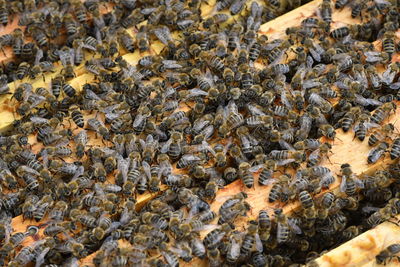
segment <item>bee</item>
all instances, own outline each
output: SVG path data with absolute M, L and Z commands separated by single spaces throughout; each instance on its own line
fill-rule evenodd
M 193 253 L 193 255 L 201 259 L 203 259 L 206 255 L 206 250 L 204 245 L 198 235 L 194 233 L 195 234 L 191 234 L 189 238 L 189 243 Z
M 260 174 L 259 175 L 259 179 L 258 181 L 259 185 L 268 185 L 272 183 L 274 181 L 273 176 L 277 166 L 276 161 L 272 160 L 266 160 L 264 164 L 262 166 L 262 170 Z M 256 170 L 254 169 L 259 167 L 257 166 L 255 166 L 250 169 L 250 171 Z
M 332 125 L 328 124 L 323 124 L 321 125 L 320 125 L 318 130 L 319 134 L 326 137 L 330 139 L 334 139 L 336 135 L 336 132 Z
M 324 219 L 327 217 L 330 210 L 334 204 L 335 199 L 335 195 L 333 193 L 329 192 L 326 192 L 322 197 L 320 201 L 320 206 L 318 210 L 318 217 L 322 219 Z
M 335 8 L 337 9 L 341 9 L 346 6 L 349 2 L 348 0 L 339 0 L 335 2 Z
M 208 199 L 213 199 L 215 198 L 218 191 L 220 187 L 217 181 L 213 179 L 211 180 L 210 178 L 210 181 L 206 184 L 205 189 L 205 197 L 210 198 Z
M 361 14 L 362 10 L 366 8 L 366 4 L 365 1 L 359 0 L 353 3 L 351 7 L 351 17 L 354 18 L 358 17 Z
M 400 138 L 395 138 L 397 139 L 394 139 L 391 147 L 390 154 L 391 159 L 393 160 L 399 157 L 400 155 Z
M 374 227 L 384 221 L 389 220 L 392 216 L 392 208 L 388 205 L 384 207 L 375 212 L 367 218 L 366 222 L 368 226 L 373 227 Z
M 239 215 L 241 216 L 245 216 L 247 212 L 247 211 L 251 209 L 250 205 L 245 201 L 240 200 L 239 199 L 237 203 L 234 203 L 237 201 L 233 200 L 229 202 L 224 202 L 225 205 L 222 205 L 219 210 L 219 213 L 220 217 L 218 221 L 218 224 L 223 224 L 225 223 L 234 221 Z M 226 204 L 229 203 L 230 205 Z
M 400 245 L 398 244 L 392 244 L 390 245 L 379 253 L 380 254 L 376 255 L 376 260 L 377 264 L 382 264 L 384 265 L 393 258 L 397 256 L 394 256 L 400 252 Z
M 252 173 L 250 172 L 250 168 L 251 168 L 250 164 L 246 162 L 243 162 L 239 164 L 238 174 L 241 178 L 244 185 L 248 188 L 250 188 L 254 186 L 254 177 Z
M 171 137 L 162 148 L 161 151 L 161 153 L 167 153 L 170 158 L 174 160 L 177 160 L 180 156 L 182 151 L 181 142 L 183 141 L 183 137 L 181 133 L 177 132 L 173 132 L 171 135 Z
M 124 48 L 130 53 L 136 52 L 135 51 L 135 43 L 133 39 L 132 38 L 129 33 L 124 30 L 122 30 L 118 32 L 118 39 Z
M 203 242 L 207 250 L 211 250 L 217 247 L 222 239 L 234 229 L 234 227 L 227 223 L 223 223 L 220 227 L 215 229 L 210 232 L 204 237 Z
M 368 143 L 370 146 L 373 146 L 382 141 L 390 135 L 394 130 L 394 125 L 390 123 L 385 125 L 380 129 L 376 130 L 369 136 Z
M 378 124 L 381 124 L 383 120 L 384 120 L 388 117 L 391 112 L 395 111 L 397 107 L 395 103 L 393 102 L 388 102 L 390 103 L 385 103 L 377 108 L 371 116 L 371 122 Z
M 341 27 L 333 30 L 330 34 L 331 37 L 335 39 L 342 39 L 350 34 L 350 31 L 348 27 L 344 26 L 345 27 Z
M 42 219 L 47 212 L 49 208 L 53 205 L 54 202 L 51 196 L 47 195 L 46 195 L 39 201 L 38 201 L 36 205 L 36 209 L 32 211 L 33 218 L 38 222 Z
M 39 46 L 40 47 L 47 46 L 48 44 L 47 36 L 46 35 L 44 31 L 39 28 L 35 27 L 28 27 L 27 30 L 28 34 L 29 33 Z
M 290 237 L 290 230 L 288 222 L 288 218 L 284 215 L 282 209 L 275 209 L 274 212 L 277 223 L 277 242 L 280 243 L 284 243 L 288 241 Z
M 149 43 L 149 39 L 146 32 L 146 25 L 145 27 L 144 25 L 140 27 L 139 31 L 136 36 L 137 46 L 140 52 L 141 53 L 142 53 L 149 50 L 150 45 Z
M 390 31 L 386 31 L 384 34 L 382 41 L 382 45 L 383 51 L 389 54 L 389 58 L 391 58 L 395 51 L 395 45 L 394 36 L 394 32 Z
M 87 124 L 91 130 L 93 130 L 98 134 L 99 134 L 104 138 L 102 139 L 109 140 L 110 138 L 110 132 L 100 120 L 93 118 L 87 120 Z
M 361 114 L 361 110 L 360 107 L 354 107 L 349 110 L 351 111 L 346 112 L 342 119 L 340 121 L 341 127 L 345 133 L 346 132 L 347 132 L 355 122 L 360 114 Z
M 359 180 L 356 176 L 352 171 L 350 165 L 346 163 L 347 164 L 342 164 L 341 167 L 342 181 L 340 185 L 340 190 L 345 193 L 349 196 L 354 195 L 359 188 L 363 188 L 364 186 L 363 182 Z
M 312 167 L 318 165 L 321 161 L 323 157 L 323 156 L 327 156 L 330 151 L 331 151 L 332 147 L 333 146 L 329 143 L 322 143 L 318 148 L 311 152 L 308 158 L 307 165 L 307 167 Z
M 388 143 L 384 142 L 382 142 L 375 148 L 371 149 L 368 155 L 367 160 L 368 164 L 372 164 L 375 163 L 382 157 L 389 147 Z
M 274 183 L 271 188 L 268 198 L 268 202 L 272 203 L 280 199 L 281 197 L 282 189 L 283 191 L 281 184 L 279 183 Z
M 160 179 L 161 171 L 159 166 L 151 166 L 150 172 L 151 174 L 148 184 L 149 190 L 151 192 L 156 192 L 160 191 L 159 185 L 160 183 Z

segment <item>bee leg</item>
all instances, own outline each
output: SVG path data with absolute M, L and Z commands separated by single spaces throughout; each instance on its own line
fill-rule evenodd
M 2 51 L 4 56 L 7 56 L 3 48 L 4 47 L 0 47 L 1 51 Z
M 46 82 L 45 76 L 43 72 L 42 74 L 43 82 Z

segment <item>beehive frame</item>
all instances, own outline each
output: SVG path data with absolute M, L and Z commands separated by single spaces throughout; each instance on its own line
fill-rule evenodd
M 400 242 L 400 228 L 392 223 L 386 222 L 318 258 L 317 262 L 322 266 L 374 266 L 374 257 L 384 247 L 388 245 L 386 235 L 398 236 L 391 242 Z M 356 174 L 370 173 L 391 163 L 390 159 L 386 158 L 373 165 L 369 165 L 359 159 L 365 157 L 369 150 L 366 140 L 362 143 L 353 139 L 353 133 L 344 133 L 339 130 L 330 155 L 330 162 L 326 161 L 323 165 L 329 167 L 333 172 L 338 173 L 342 163 L 351 162 L 353 170 Z M 315 14 L 316 10 L 322 1 L 314 0 L 261 26 L 259 33 L 265 34 L 271 39 L 278 38 L 284 36 L 286 28 L 299 25 L 302 19 Z M 261 188 L 256 182 L 254 189 L 248 190 L 249 196 L 248 202 L 252 205 L 250 217 L 256 216 L 259 210 L 273 208 L 274 206 L 267 203 L 265 199 L 270 189 L 269 185 Z M 0 98 L 0 131 L 7 131 L 15 117 L 10 96 L 6 95 Z M 350 17 L 350 9 L 346 7 L 341 10 L 334 10 L 332 28 L 338 27 L 358 22 Z M 82 84 L 93 79 L 93 75 L 84 73 L 82 66 L 76 70 L 78 76 L 70 82 L 79 89 Z M 239 180 L 218 191 L 218 197 L 237 193 L 244 189 Z M 27 225 L 38 224 L 31 221 L 23 221 L 21 216 L 12 219 L 13 232 L 25 231 Z M 156 195 L 148 193 L 140 196 L 137 200 L 137 209 Z M 202 15 L 207 16 L 215 5 L 215 1 L 208 1 L 208 4 L 202 4 Z M 130 62 L 137 62 L 143 54 L 135 53 L 127 54 L 123 57 Z M 397 119 L 400 115 L 400 107 L 395 114 L 391 116 L 389 120 L 394 123 L 396 127 L 400 130 L 400 123 Z M 182 262 L 182 266 L 195 266 L 206 265 L 206 262 L 196 259 L 189 263 Z M 298 202 L 284 206 L 284 212 L 289 213 L 299 207 Z M 152 46 L 151 53 L 158 53 L 163 48 L 160 43 L 155 42 Z M 81 265 L 92 265 L 91 261 L 94 255 L 93 254 L 81 260 Z M 17 26 L 15 21 L 3 30 L 3 34 L 11 31 Z M 6 50 L 6 55 L 0 56 L 0 61 L 4 62 L 10 59 L 11 52 Z M 45 85 L 41 78 L 34 82 L 34 87 Z M 221 203 L 215 202 L 210 206 L 214 211 L 218 209 Z M 28 245 L 34 241 L 29 237 L 24 242 L 24 246 Z M 339 184 L 338 180 L 329 190 L 337 190 Z M 54 74 L 46 74 L 46 84 Z M 246 223 L 244 219 L 238 221 L 238 225 Z M 10 84 L 11 92 L 15 88 L 15 84 Z M 399 55 L 395 55 L 393 60 L 397 60 Z M 391 262 L 392 266 L 397 266 L 395 262 Z M 375 46 L 380 47 L 379 42 Z

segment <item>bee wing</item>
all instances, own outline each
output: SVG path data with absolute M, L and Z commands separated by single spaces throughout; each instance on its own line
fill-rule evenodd
M 358 188 L 363 189 L 365 187 L 363 181 L 353 176 L 353 179 L 355 183 Z
M 295 159 L 287 159 L 283 160 L 277 161 L 277 166 L 284 166 L 295 161 Z
M 229 252 L 231 258 L 236 259 L 239 257 L 240 253 L 240 248 L 241 246 L 239 241 L 235 238 L 231 238 L 231 244 Z
M 314 61 L 313 57 L 308 55 L 306 58 L 306 64 L 307 68 L 311 69 L 314 63 Z M 310 51 L 311 53 L 311 48 Z
M 279 61 L 280 63 L 285 53 L 285 50 L 281 50 L 279 53 L 279 54 L 276 58 L 276 59 L 271 62 L 270 61 L 270 66 L 273 66 L 279 63 Z
M 288 224 L 293 233 L 298 234 L 298 235 L 302 234 L 302 230 L 301 229 L 295 222 L 296 221 L 290 218 L 288 218 Z
M 169 161 L 162 161 L 161 163 L 160 161 L 159 168 L 160 166 L 159 179 L 162 175 L 167 176 L 170 174 L 171 174 L 172 170 L 172 166 Z
M 216 153 L 212 147 L 207 143 L 209 142 L 203 141 L 202 142 L 201 147 L 209 152 L 215 156 L 216 154 Z
M 246 21 L 246 27 L 247 29 L 251 29 L 254 22 L 254 16 L 250 15 L 250 17 L 249 15 Z
M 154 12 L 157 8 L 153 7 L 151 8 L 144 8 L 140 10 L 140 14 L 141 13 L 144 15 L 149 15 Z
M 255 243 L 257 251 L 261 253 L 263 252 L 263 246 L 262 242 L 258 233 L 256 233 L 255 236 Z
M 261 109 L 256 106 L 251 104 L 247 104 L 246 106 L 248 110 L 251 114 L 251 115 L 256 116 L 262 116 L 266 115 Z
M 255 17 L 257 17 L 260 9 L 259 3 L 258 5 L 257 1 L 253 1 L 250 6 L 250 16 Z
M 142 166 L 143 170 L 149 180 L 151 177 L 151 168 L 149 164 L 145 161 L 142 161 Z
M 370 128 L 375 128 L 380 127 L 380 125 L 376 123 L 370 122 L 365 122 L 364 125 L 366 126 L 367 130 L 372 129 Z
M 170 32 L 169 28 L 165 26 L 161 26 L 156 28 L 155 28 L 153 32 L 154 34 L 159 40 L 161 42 L 165 45 L 168 45 L 168 43 L 171 39 Z
M 58 50 L 58 54 L 61 62 L 64 67 L 65 67 L 69 64 L 70 64 L 71 60 L 70 62 L 70 55 L 68 51 L 66 51 Z
M 249 168 L 249 171 L 252 172 L 256 172 L 260 169 L 264 167 L 264 165 L 262 164 L 258 164 L 260 165 L 251 166 L 253 167 Z
M 288 150 L 295 151 L 294 147 L 290 144 L 284 140 L 280 139 L 282 140 L 279 140 L 279 143 L 282 148 L 283 149 Z
M 349 89 L 351 88 L 347 85 L 341 80 L 340 80 L 336 82 L 335 81 L 335 85 L 340 89 Z
M 391 84 L 393 81 L 397 73 L 390 68 L 389 66 L 388 69 L 383 72 L 382 75 L 382 81 L 386 83 L 387 84 Z
M 203 91 L 198 88 L 194 88 L 189 90 L 188 89 L 189 93 L 187 97 L 188 98 L 202 96 L 208 96 L 208 92 Z
M 146 140 L 146 144 L 153 144 L 154 140 L 153 136 L 150 134 L 148 136 L 147 134 Z
M 321 82 L 311 79 L 309 80 L 307 80 L 303 81 L 302 85 L 302 89 L 305 90 L 321 86 L 322 84 Z
M 340 189 L 341 192 L 345 192 L 347 188 L 347 181 L 346 181 L 347 179 L 344 175 L 341 180 Z
M 309 51 L 312 56 L 313 59 L 318 62 L 321 62 L 321 54 L 318 53 L 314 48 L 310 48 Z M 307 64 L 308 66 L 310 65 L 308 64 Z
M 188 161 L 196 161 L 201 160 L 199 157 L 192 154 L 186 154 L 182 156 L 182 158 Z
M 36 171 L 36 170 L 24 165 L 20 167 L 24 170 L 24 171 L 35 175 L 38 176 L 40 175 L 40 173 Z
M 317 158 L 318 158 L 320 150 L 321 149 L 317 149 L 313 151 L 309 154 L 309 160 L 313 160 Z
M 396 83 L 391 83 L 389 86 L 390 89 L 395 90 L 399 90 L 400 88 L 400 82 L 394 82 Z
M 163 60 L 162 62 L 165 68 L 170 69 L 182 68 L 182 65 L 178 64 L 176 60 Z
M 387 5 L 391 5 L 389 4 L 391 3 L 385 0 L 375 0 L 373 1 L 377 4 Z
M 145 150 L 147 146 L 145 141 L 143 139 L 139 139 L 139 142 L 141 146 L 142 150 Z
M 349 56 L 347 53 L 338 53 L 340 54 L 336 54 L 332 56 L 332 60 L 339 61 L 344 61 L 350 58 L 350 54 Z
M 363 96 L 356 94 L 355 93 L 356 100 L 355 98 L 355 102 L 363 106 L 373 105 L 374 106 L 379 106 L 383 103 L 375 99 L 364 98 Z
M 283 41 L 282 39 L 276 39 L 278 40 L 274 40 L 269 43 L 267 43 L 264 47 L 265 50 L 269 51 L 279 46 Z
M 129 157 L 128 159 L 124 159 L 123 157 L 118 157 L 117 166 L 118 170 L 121 172 L 123 179 L 124 183 L 126 182 L 127 178 L 127 174 L 129 170 L 129 165 L 130 161 Z
M 91 99 L 94 100 L 101 100 L 101 98 L 95 93 L 91 90 L 89 89 L 85 89 L 85 98 Z
M 47 169 L 49 161 L 48 154 L 46 149 L 44 149 L 41 151 L 41 155 L 44 167 Z
M 39 267 L 43 265 L 44 263 L 46 254 L 49 252 L 50 248 L 48 247 L 47 247 L 40 251 L 40 252 L 35 258 L 35 267 Z
M 290 110 L 294 108 L 293 107 L 286 94 L 286 93 L 283 92 L 281 95 L 281 101 L 284 105 L 284 106 Z
M 83 175 L 84 171 L 84 166 L 79 166 L 73 176 L 71 180 L 75 180 L 76 179 L 80 176 Z
M 119 221 L 121 225 L 124 225 L 128 223 L 132 218 L 132 213 L 125 207 L 121 214 L 120 220 Z
M 162 153 L 167 153 L 169 150 L 170 146 L 172 142 L 172 141 L 171 137 L 167 142 L 164 143 L 160 151 Z
M 3 160 L 0 158 L 0 170 L 3 171 L 8 172 L 6 173 L 11 174 L 11 172 L 9 168 L 8 167 L 7 163 Z
M 138 127 L 143 121 L 145 117 L 142 114 L 138 113 L 135 117 L 135 118 L 133 122 L 133 127 Z
M 56 142 L 55 147 L 60 148 L 58 147 L 63 147 L 64 145 L 64 147 L 68 145 L 69 143 L 69 139 L 67 138 L 62 138 Z
M 94 190 L 96 194 L 97 195 L 101 197 L 104 197 L 105 195 L 105 194 L 103 189 L 99 183 L 95 183 L 93 189 L 94 187 Z
M 379 55 L 372 54 L 368 55 L 366 54 L 367 58 L 364 60 L 368 63 L 375 63 L 381 60 L 382 58 L 379 53 Z M 380 52 L 375 52 L 378 53 Z M 365 52 L 367 53 L 369 52 Z
M 361 83 L 364 87 L 368 87 L 368 80 L 366 75 L 364 71 L 356 71 L 354 74 L 354 76 L 355 80 Z
M 335 178 L 332 173 L 328 172 L 330 173 L 325 174 L 324 176 L 320 178 L 320 185 L 326 187 L 330 186 L 329 185 L 334 183 L 335 182 Z
M 42 49 L 38 49 L 36 54 L 35 57 L 34 65 L 38 65 L 40 61 L 43 57 L 43 51 Z
M 31 97 L 33 96 L 35 98 L 33 98 L 34 100 L 31 105 L 31 107 L 30 105 L 31 109 L 39 105 L 45 101 L 47 99 L 43 96 L 41 96 L 36 94 L 32 94 Z

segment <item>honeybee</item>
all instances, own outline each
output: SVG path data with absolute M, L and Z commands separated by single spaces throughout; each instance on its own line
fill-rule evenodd
M 387 151 L 389 147 L 388 143 L 384 142 L 381 142 L 378 146 L 370 150 L 367 159 L 368 164 L 372 164 L 377 162 Z
M 350 165 L 346 163 L 341 165 L 341 169 L 342 179 L 340 186 L 340 190 L 350 196 L 355 194 L 358 189 L 363 188 L 364 188 L 364 185 L 362 181 L 358 179 L 354 173 L 352 172 L 351 167 Z
M 400 245 L 398 244 L 392 244 L 390 245 L 379 253 L 376 257 L 376 260 L 377 264 L 381 264 L 385 265 L 389 259 L 389 262 L 394 256 L 400 252 Z
M 368 145 L 373 146 L 380 142 L 381 142 L 391 134 L 394 130 L 394 125 L 390 123 L 385 125 L 371 133 L 371 134 L 368 140 Z
M 204 237 L 203 242 L 206 248 L 209 250 L 216 248 L 219 244 L 222 239 L 234 229 L 235 228 L 231 225 L 227 223 L 225 223 L 220 226 L 220 227 L 215 229 L 210 232 Z
M 383 120 L 384 120 L 388 117 L 390 113 L 395 111 L 397 107 L 395 103 L 393 102 L 387 102 L 389 103 L 384 103 L 384 104 L 377 108 L 371 116 L 371 122 L 379 124 L 381 124 Z
M 275 209 L 274 211 L 275 217 L 277 221 L 277 242 L 280 243 L 284 243 L 288 241 L 290 239 L 291 231 L 294 231 L 298 233 L 302 231 L 298 228 L 298 226 L 291 222 L 283 213 L 282 209 Z

